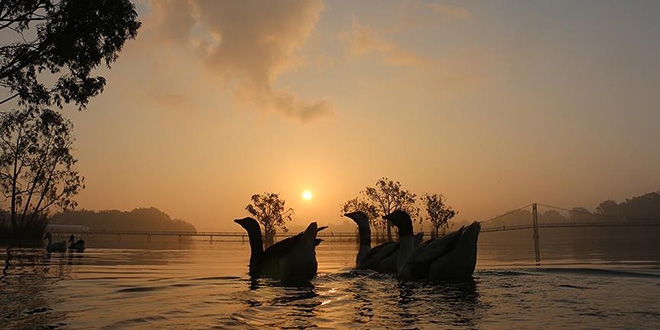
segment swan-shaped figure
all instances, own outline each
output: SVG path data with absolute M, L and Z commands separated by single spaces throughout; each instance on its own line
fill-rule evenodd
M 233 220 L 247 231 L 250 243 L 251 253 L 249 267 L 249 274 L 253 277 L 267 277 L 287 281 L 309 281 L 316 275 L 318 266 L 316 258 L 315 247 L 322 241 L 316 238 L 317 232 L 327 227 L 318 228 L 316 222 L 312 222 L 305 231 L 276 243 L 264 250 L 261 230 L 257 221 L 249 216 L 245 218 Z
M 75 238 L 74 239 L 74 235 L 70 235 L 69 238 L 69 242 L 68 249 L 73 252 L 84 252 L 85 248 L 85 242 L 83 239 L 79 239 L 79 240 L 74 242 Z
M 43 239 L 47 239 L 48 240 L 48 244 L 45 248 L 47 252 L 66 252 L 67 247 L 66 245 L 66 241 L 56 242 L 52 242 L 52 234 L 49 232 L 47 232 L 44 237 Z
M 442 280 L 462 280 L 471 278 L 475 269 L 477 257 L 477 242 L 481 226 L 479 222 L 474 222 L 468 226 L 463 226 L 459 230 L 446 235 L 442 238 L 432 239 L 425 242 L 417 247 L 414 247 L 412 232 L 412 220 L 406 212 L 398 210 L 383 217 L 398 227 L 401 245 L 397 262 L 397 276 L 404 280 L 427 279 L 435 281 Z
M 358 225 L 359 239 L 359 248 L 356 260 L 356 267 L 359 269 L 371 269 L 379 272 L 392 273 L 396 273 L 396 263 L 399 246 L 397 242 L 386 242 L 371 249 L 371 231 L 368 216 L 363 212 L 358 211 L 344 214 L 344 215 L 352 220 Z

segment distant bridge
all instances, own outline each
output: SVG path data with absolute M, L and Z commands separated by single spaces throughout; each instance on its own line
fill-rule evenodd
M 532 229 L 535 249 L 536 264 L 540 266 L 539 228 L 575 228 L 618 227 L 660 227 L 660 219 L 623 218 L 615 216 L 598 214 L 598 218 L 610 219 L 598 222 L 594 221 L 588 222 L 573 222 L 539 223 L 538 210 L 538 205 L 557 210 L 573 213 L 584 213 L 578 211 L 542 204 L 534 203 L 481 222 L 482 226 L 481 233 L 509 231 Z M 235 241 L 246 242 L 248 238 L 247 232 L 234 232 L 212 231 L 199 232 L 183 231 L 148 231 L 126 230 L 89 230 L 82 234 L 89 236 L 115 236 L 117 241 L 121 241 L 122 236 L 143 236 L 150 242 L 153 237 L 177 237 L 180 243 L 184 238 L 201 237 L 208 237 L 211 243 L 216 237 L 221 241 L 228 239 Z M 496 225 L 494 221 L 528 208 L 532 206 L 532 216 L 528 224 L 507 225 L 501 223 Z M 318 237 L 324 239 L 332 239 L 358 241 L 357 230 L 353 232 L 334 232 L 326 230 L 318 233 Z M 385 240 L 383 233 L 373 233 L 372 237 L 377 243 Z M 280 239 L 293 236 L 298 232 L 291 233 L 281 233 L 277 235 Z M 63 236 L 64 232 L 53 232 L 57 236 Z M 430 233 L 424 233 L 426 237 L 431 237 Z M 592 215 L 590 212 L 585 215 Z
M 632 227 L 655 226 L 660 226 L 660 222 L 629 222 L 631 223 L 623 222 L 616 222 L 572 223 L 567 223 L 563 222 L 561 223 L 539 223 L 537 228 L 568 228 L 591 227 Z M 489 227 L 482 227 L 481 232 L 493 232 L 529 229 L 535 228 L 533 224 L 525 224 L 523 225 L 511 225 L 509 226 L 505 225 Z
M 207 231 L 203 232 L 179 231 L 160 231 L 104 230 L 90 230 L 83 234 L 90 236 L 116 236 L 117 240 L 121 240 L 121 236 L 141 236 L 146 237 L 149 242 L 152 237 L 164 236 L 177 237 L 180 241 L 185 237 L 207 237 L 212 241 L 216 238 L 234 238 L 237 240 L 246 241 L 248 237 L 246 232 Z M 660 221 L 658 222 L 604 222 L 582 223 L 570 223 L 566 222 L 556 223 L 538 223 L 537 228 L 577 228 L 600 227 L 627 227 L 660 226 Z M 483 233 L 533 229 L 535 224 L 489 226 L 483 225 L 481 231 Z M 353 239 L 357 240 L 357 232 L 332 232 L 322 231 L 317 234 L 318 238 L 333 239 Z M 290 237 L 298 233 L 279 233 L 277 237 Z M 424 233 L 426 237 L 430 237 L 431 233 Z M 372 235 L 378 237 L 383 235 Z
M 161 236 L 177 237 L 180 241 L 185 237 L 207 237 L 212 241 L 216 238 L 235 238 L 245 242 L 248 238 L 247 232 L 235 232 L 213 231 L 200 232 L 182 231 L 151 231 L 129 230 L 90 230 L 84 233 L 85 236 L 116 236 L 117 240 L 121 240 L 122 236 L 141 236 L 146 237 L 149 242 L 152 237 L 163 237 Z M 348 233 L 344 232 L 340 233 L 322 231 L 317 234 L 317 237 L 322 238 L 353 239 L 357 239 L 357 233 Z M 278 233 L 277 237 L 290 237 L 298 233 Z

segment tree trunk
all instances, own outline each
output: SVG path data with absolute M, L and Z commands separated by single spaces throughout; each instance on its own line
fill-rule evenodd
M 265 233 L 265 241 L 264 239 L 265 248 L 267 248 L 273 245 L 274 241 L 275 234 L 275 230 L 266 230 Z
M 392 237 L 391 226 L 391 225 L 388 221 L 387 226 L 387 233 L 388 241 L 393 241 Z

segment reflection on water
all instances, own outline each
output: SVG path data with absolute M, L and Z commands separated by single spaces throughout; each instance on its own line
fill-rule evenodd
M 626 239 L 618 233 L 553 235 L 551 231 L 541 233 L 543 267 L 535 267 L 531 232 L 486 233 L 480 237 L 479 258 L 474 280 L 466 282 L 401 282 L 389 275 L 351 269 L 357 248 L 355 243 L 325 241 L 318 247 L 319 275 L 307 285 L 293 286 L 266 279 L 253 280 L 247 277 L 248 243 L 195 240 L 186 242 L 168 241 L 137 242 L 87 239 L 89 246 L 85 253 L 46 253 L 36 248 L 15 248 L 4 255 L 4 274 L 0 279 L 0 328 L 200 328 L 348 328 L 550 328 L 577 327 L 604 328 L 648 328 L 660 322 L 658 290 L 660 286 L 659 245 L 642 239 L 654 240 L 658 232 Z

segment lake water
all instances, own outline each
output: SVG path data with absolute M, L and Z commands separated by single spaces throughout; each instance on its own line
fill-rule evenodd
M 636 329 L 657 328 L 660 324 L 660 227 L 618 228 L 546 229 L 541 231 L 542 265 L 535 266 L 531 231 L 484 233 L 480 236 L 477 268 L 473 281 L 440 283 L 400 282 L 391 276 L 369 272 L 357 272 L 352 269 L 357 247 L 355 243 L 327 239 L 318 248 L 319 275 L 307 286 L 287 287 L 270 280 L 251 281 L 247 275 L 249 243 L 209 241 L 202 238 L 179 243 L 175 238 L 149 242 L 142 238 L 131 241 L 102 240 L 98 237 L 86 238 L 89 247 L 83 254 L 58 253 L 47 255 L 40 249 L 17 248 L 12 250 L 10 262 L 0 280 L 0 329 L 47 329 L 148 328 L 192 329 L 225 328 L 326 328 L 487 329 L 542 328 Z

